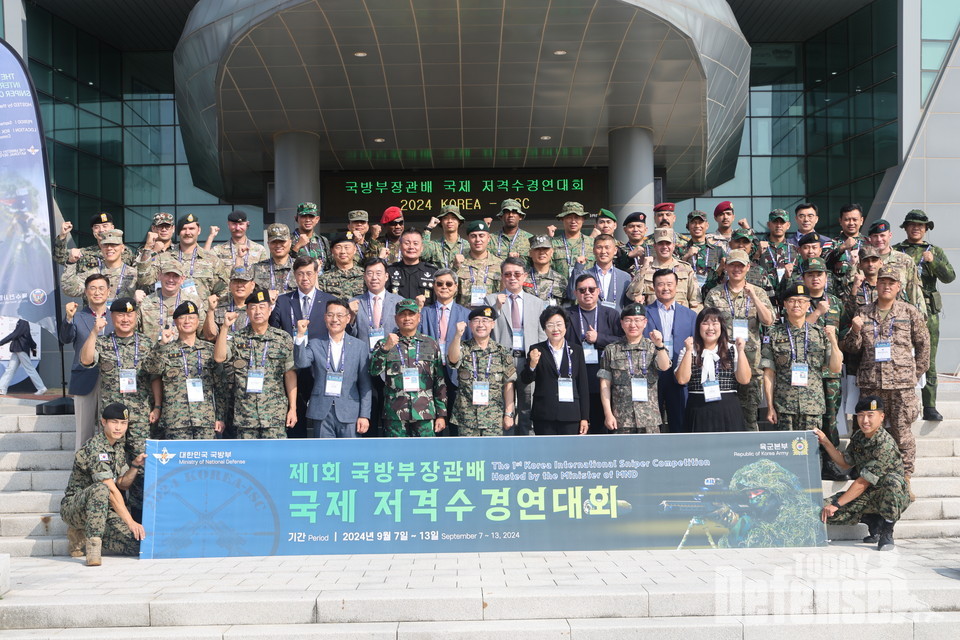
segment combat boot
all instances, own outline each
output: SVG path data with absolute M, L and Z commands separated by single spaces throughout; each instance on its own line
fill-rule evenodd
M 862 542 L 871 544 L 879 542 L 879 534 L 883 524 L 883 518 L 878 514 L 866 514 L 861 517 L 860 522 L 866 524 L 868 527 L 869 535 L 863 538 Z
M 941 413 L 934 407 L 924 407 L 922 419 L 926 421 L 943 421 L 943 417 Z
M 908 490 L 909 499 L 910 503 L 916 502 L 916 496 L 912 490 L 911 481 L 911 476 L 907 475 L 909 476 L 905 476 L 906 485 Z
M 893 534 L 894 528 L 894 523 L 887 522 L 883 520 L 879 534 L 878 551 L 884 551 L 893 550 L 895 546 Z
M 100 537 L 92 537 L 86 539 L 86 566 L 100 566 L 102 563 L 101 559 L 102 541 Z
M 83 530 L 72 527 L 68 527 L 67 538 L 68 536 L 68 547 L 70 556 L 77 558 L 82 557 L 86 554 L 84 553 L 86 540 Z

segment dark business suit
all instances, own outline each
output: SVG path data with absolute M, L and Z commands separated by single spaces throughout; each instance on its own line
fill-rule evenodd
M 687 394 L 686 386 L 677 384 L 673 369 L 659 373 L 658 392 L 661 407 L 665 410 L 670 433 L 682 432 Z M 684 306 L 674 302 L 674 318 L 672 330 L 672 351 L 669 355 L 674 368 L 677 363 L 677 356 L 683 348 L 686 338 L 694 336 L 697 313 Z M 647 321 L 644 336 L 648 337 L 651 331 L 656 330 L 663 333 L 659 310 L 656 302 L 646 307 Z M 671 336 L 664 336 L 664 342 L 670 341 Z
M 277 299 L 269 319 L 270 326 L 282 329 L 292 336 L 296 336 L 296 321 L 303 319 L 299 289 L 280 295 Z M 289 438 L 304 438 L 308 436 L 307 429 L 309 425 L 306 414 L 309 396 L 314 384 L 313 375 L 310 369 L 297 369 L 297 424 L 287 432 Z M 309 339 L 325 339 L 329 337 L 325 322 L 326 302 L 335 298 L 329 294 L 314 288 L 312 295 L 314 297 L 309 319 L 310 323 L 307 334 Z
M 530 351 L 536 350 L 540 351 L 540 359 L 535 370 L 526 365 L 520 373 L 520 378 L 524 384 L 535 384 L 531 414 L 534 430 L 537 435 L 575 435 L 579 433 L 579 420 L 589 420 L 590 408 L 590 397 L 587 378 L 587 369 L 580 346 L 568 343 L 571 351 L 564 349 L 559 372 L 555 362 L 548 341 L 534 344 Z M 573 403 L 560 403 L 559 398 L 558 381 L 561 370 L 565 378 L 572 372 L 573 382 Z M 568 353 L 572 353 L 573 361 L 571 366 Z
M 295 364 L 299 369 L 311 369 L 314 385 L 309 396 L 309 404 L 306 416 L 313 424 L 315 438 L 319 433 L 322 422 L 328 426 L 327 436 L 339 431 L 345 437 L 356 437 L 356 422 L 359 417 L 370 419 L 372 398 L 369 369 L 369 352 L 360 340 L 344 334 L 342 355 L 343 361 L 341 396 L 333 397 L 325 394 L 331 339 L 312 339 L 305 345 L 294 344 Z M 333 362 L 335 370 L 339 362 Z M 335 426 L 342 427 L 334 430 Z
M 597 376 L 602 358 L 603 349 L 617 340 L 624 335 L 620 324 L 618 312 L 598 304 L 594 310 L 582 312 L 583 318 L 587 326 L 582 326 L 579 306 L 568 307 L 567 311 L 570 321 L 567 328 L 567 340 L 572 344 L 583 346 L 583 333 L 592 325 L 598 334 L 597 340 L 594 345 L 598 353 L 598 364 L 586 364 L 590 397 L 590 433 L 603 434 L 607 433 L 600 397 L 599 380 Z
M 625 295 L 632 279 L 629 273 L 613 266 L 611 277 L 607 288 L 601 292 L 601 300 L 613 302 L 615 306 L 615 311 L 619 314 L 625 304 L 632 301 Z M 596 265 L 585 269 L 583 264 L 575 263 L 573 275 L 569 278 L 566 295 L 569 300 L 576 300 L 575 289 L 575 283 L 577 278 L 584 273 L 593 275 L 600 287 L 599 269 Z
M 358 302 L 358 310 L 353 323 L 348 326 L 347 332 L 362 341 L 368 347 L 368 354 L 372 349 L 369 343 L 372 310 L 369 291 L 366 291 L 350 300 Z M 381 325 L 384 331 L 384 338 L 391 333 L 397 333 L 396 316 L 396 306 L 403 300 L 397 295 L 384 290 L 381 311 Z M 372 379 L 373 397 L 373 405 L 371 419 L 371 424 L 366 436 L 371 437 L 380 435 L 379 430 L 383 409 L 384 382 L 382 378 L 378 376 Z
M 451 302 L 445 343 L 441 346 L 444 356 L 444 374 L 447 385 L 447 408 L 452 408 L 455 400 L 458 384 L 456 369 L 450 367 L 445 356 L 456 332 L 456 323 L 461 322 L 468 322 L 470 310 L 455 302 Z M 431 303 L 422 308 L 418 331 L 440 342 L 439 319 L 439 303 Z M 436 435 L 442 436 L 457 436 L 456 426 L 448 423 L 448 428 Z M 472 334 L 468 325 L 461 339 L 466 340 L 471 338 Z

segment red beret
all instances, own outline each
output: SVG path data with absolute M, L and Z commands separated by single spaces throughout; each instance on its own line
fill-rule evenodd
M 730 201 L 723 201 L 716 206 L 714 210 L 714 216 L 718 215 L 724 211 L 729 210 L 734 210 L 733 203 Z
M 675 204 L 671 202 L 666 202 L 658 204 L 654 207 L 654 212 L 659 212 L 663 211 L 674 212 L 675 210 Z
M 403 213 L 401 209 L 395 206 L 391 206 L 384 210 L 379 224 L 383 225 L 388 224 L 393 221 L 399 219 L 403 217 Z

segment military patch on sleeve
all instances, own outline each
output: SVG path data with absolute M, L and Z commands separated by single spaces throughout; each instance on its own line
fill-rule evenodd
M 98 456 L 99 461 L 103 461 L 108 462 L 110 461 L 110 457 L 108 453 L 99 453 Z

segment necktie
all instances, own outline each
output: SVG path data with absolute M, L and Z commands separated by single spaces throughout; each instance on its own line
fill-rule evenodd
M 309 319 L 310 311 L 310 296 L 303 296 L 301 299 L 302 305 L 301 309 L 302 313 L 302 319 Z
M 446 343 L 446 338 L 448 325 L 447 308 L 444 306 L 440 306 L 439 333 L 441 345 Z
M 518 294 L 511 294 L 512 302 L 512 327 L 515 329 L 521 329 L 522 327 L 519 306 L 518 301 Z
M 381 315 L 382 311 L 381 306 L 381 300 L 379 296 L 374 296 L 372 315 L 373 313 L 373 324 L 375 328 L 379 328 L 381 325 Z

